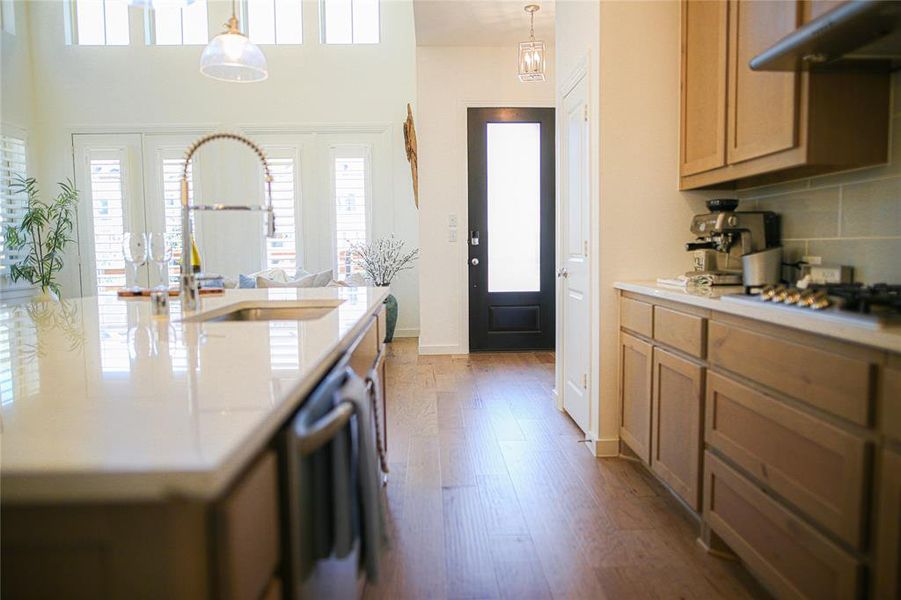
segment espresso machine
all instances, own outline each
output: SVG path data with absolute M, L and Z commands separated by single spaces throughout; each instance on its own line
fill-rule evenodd
M 739 201 L 735 199 L 714 199 L 707 202 L 708 213 L 694 216 L 690 229 L 697 239 L 686 244 L 686 250 L 692 253 L 693 270 L 685 274 L 689 277 L 702 276 L 713 285 L 741 285 L 753 287 L 779 282 L 781 278 L 782 255 L 780 243 L 780 222 L 777 214 L 769 211 L 736 211 Z

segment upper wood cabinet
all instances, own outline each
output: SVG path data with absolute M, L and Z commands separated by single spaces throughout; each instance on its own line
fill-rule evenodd
M 726 165 L 726 106 L 727 42 L 728 9 L 725 1 L 708 2 L 687 2 L 683 4 L 682 19 L 682 76 L 681 99 L 681 172 L 683 176 L 702 172 Z
M 792 1 L 762 3 L 738 0 L 729 4 L 729 38 L 731 42 L 729 50 L 729 91 L 727 95 L 727 162 L 732 164 L 796 148 L 799 143 L 799 73 L 754 72 L 746 66 L 754 56 L 794 30 L 799 23 L 800 4 Z
M 888 144 L 890 80 L 886 72 L 754 72 L 748 65 L 753 57 L 835 3 L 788 0 L 779 2 L 756 0 L 682 0 L 682 52 L 680 189 L 711 187 L 746 187 L 887 162 Z

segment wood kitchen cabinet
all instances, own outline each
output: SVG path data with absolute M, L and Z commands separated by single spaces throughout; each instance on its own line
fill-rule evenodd
M 652 345 L 622 331 L 620 341 L 620 381 L 622 405 L 622 419 L 620 433 L 621 437 L 631 450 L 646 463 L 650 464 L 651 422 Z
M 888 159 L 888 141 L 890 82 L 887 72 L 754 72 L 748 65 L 750 59 L 827 8 L 826 3 L 797 0 L 774 2 L 751 0 L 683 0 L 682 53 L 680 190 L 708 187 L 745 187 L 883 163 Z
M 700 479 L 701 475 L 703 386 L 704 368 L 690 361 L 660 348 L 653 348 L 653 390 L 651 446 L 652 450 L 651 465 L 654 472 L 665 482 L 695 511 L 701 511 Z
M 880 487 L 876 533 L 876 574 L 875 597 L 881 600 L 898 599 L 901 595 L 901 453 L 887 449 L 882 452 Z

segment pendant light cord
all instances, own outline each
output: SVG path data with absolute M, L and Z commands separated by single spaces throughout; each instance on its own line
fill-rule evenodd
M 530 11 L 530 38 L 533 43 L 534 41 L 534 11 Z

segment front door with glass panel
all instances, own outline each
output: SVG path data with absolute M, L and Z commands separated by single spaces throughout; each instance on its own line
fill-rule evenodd
M 553 349 L 555 343 L 554 286 L 554 108 L 469 108 L 468 113 L 469 242 L 469 343 L 471 351 Z

